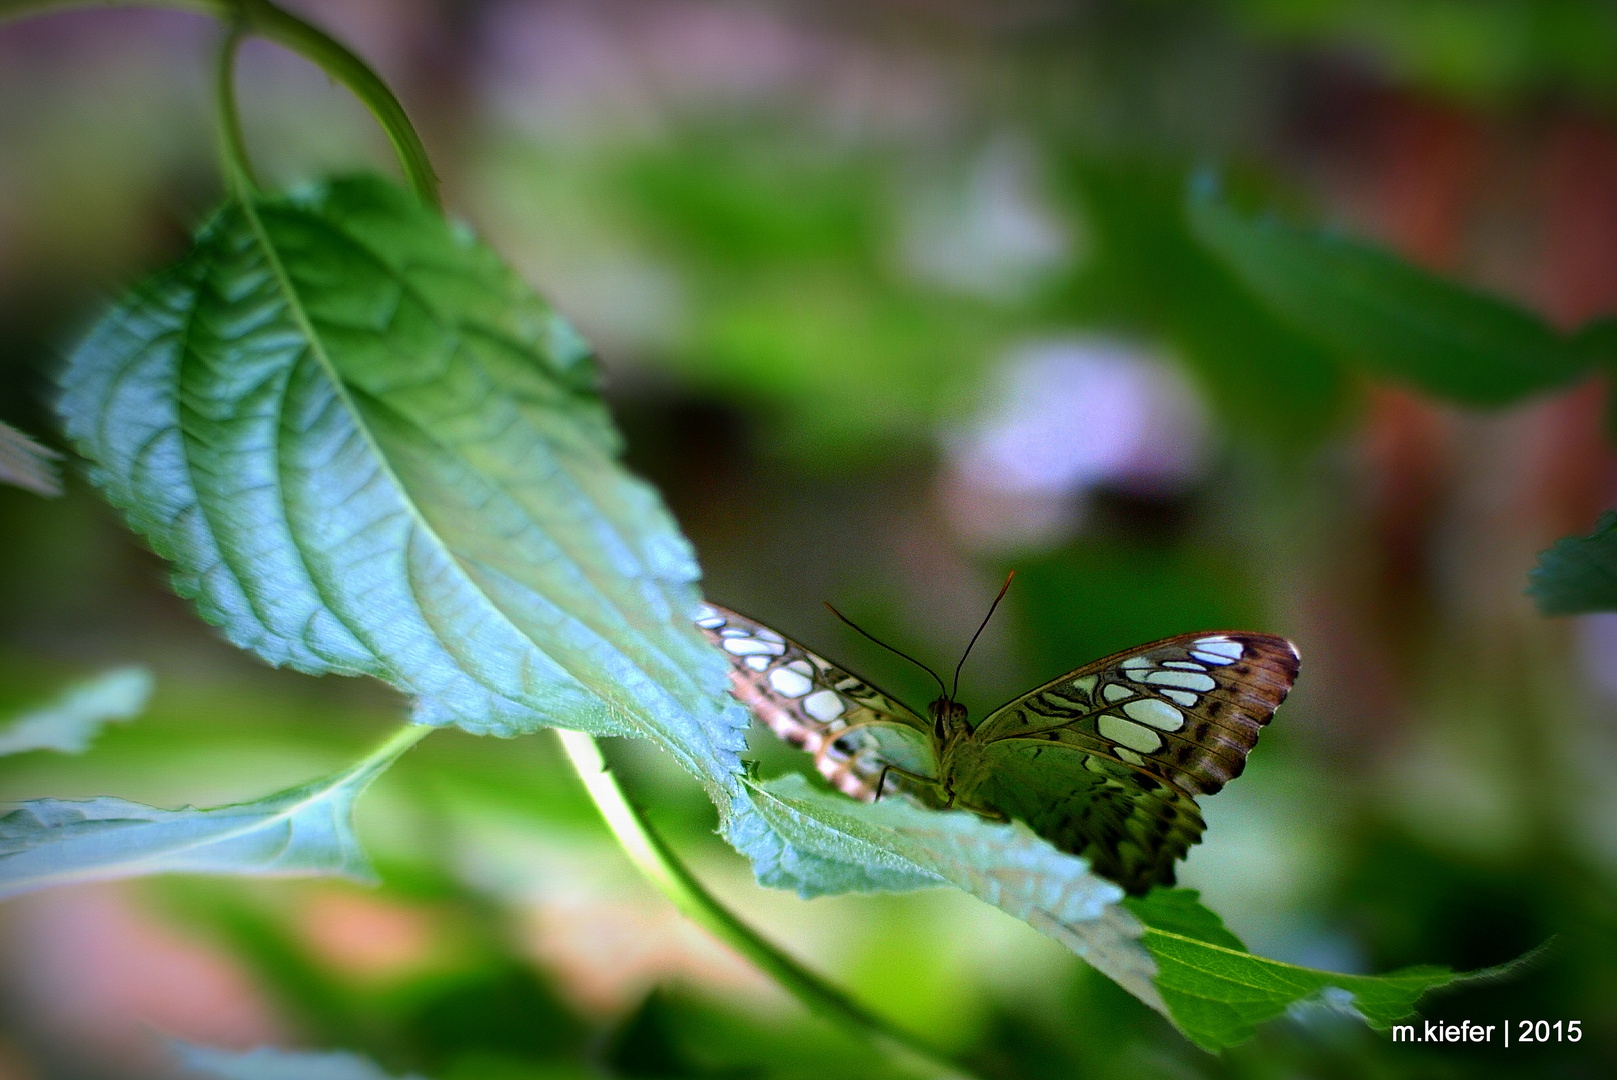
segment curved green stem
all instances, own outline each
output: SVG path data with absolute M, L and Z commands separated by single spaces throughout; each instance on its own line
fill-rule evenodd
M 247 28 L 304 57 L 347 88 L 368 108 L 391 141 L 410 186 L 420 200 L 435 208 L 441 208 L 438 181 L 424 147 L 405 110 L 391 90 L 364 61 L 331 36 L 266 0 L 235 0 L 227 5 L 239 13 Z
M 0 0 L 0 21 L 77 7 L 137 6 L 173 8 L 207 14 L 273 41 L 304 57 L 349 90 L 369 109 L 392 143 L 409 186 L 422 201 L 435 208 L 441 207 L 437 179 L 420 139 L 397 97 L 366 63 L 339 42 L 317 28 L 266 0 Z
M 437 729 L 427 725 L 412 723 L 406 723 L 381 743 L 354 767 L 362 768 L 368 765 L 384 763 L 390 764 L 407 750 Z
M 227 188 L 243 201 L 257 188 L 241 127 L 235 92 L 235 59 L 245 32 L 240 23 L 232 27 L 221 44 L 216 71 L 216 101 L 221 163 Z
M 732 914 L 697 880 L 627 798 L 590 735 L 557 728 L 565 752 L 616 839 L 639 870 L 689 918 L 758 967 L 813 1012 L 876 1043 L 897 1061 L 920 1074 L 948 1080 L 969 1080 L 969 1075 L 941 1055 L 872 1013 L 779 950 Z

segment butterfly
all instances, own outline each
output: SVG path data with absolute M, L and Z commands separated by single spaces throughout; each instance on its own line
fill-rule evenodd
M 1136 895 L 1175 881 L 1175 866 L 1206 828 L 1194 798 L 1215 793 L 1243 771 L 1246 756 L 1297 678 L 1300 655 L 1285 638 L 1245 631 L 1204 631 L 1170 637 L 1098 659 L 1011 700 L 974 725 L 952 691 L 944 690 L 923 715 L 859 677 L 741 614 L 710 604 L 698 611 L 697 626 L 730 660 L 731 693 L 781 739 L 810 753 L 821 775 L 845 794 L 870 802 L 896 789 L 930 807 L 967 809 L 994 821 L 1021 820 L 1055 847 L 1088 860 L 1092 868 Z

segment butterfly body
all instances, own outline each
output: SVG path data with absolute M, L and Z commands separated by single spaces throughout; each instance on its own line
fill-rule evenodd
M 1199 838 L 1204 827 L 1194 796 L 1213 793 L 1242 771 L 1247 753 L 1297 677 L 1298 653 L 1284 638 L 1239 631 L 1210 631 L 1164 639 L 1095 661 L 1016 698 L 973 725 L 964 706 L 947 694 L 929 704 L 925 717 L 851 673 L 748 618 L 710 605 L 698 615 L 697 624 L 731 659 L 732 693 L 778 736 L 812 754 L 819 771 L 846 795 L 869 800 L 897 791 L 935 808 L 965 809 L 995 820 L 1019 819 L 1055 846 L 1090 860 L 1095 870 L 1136 893 L 1174 880 L 1174 865 Z

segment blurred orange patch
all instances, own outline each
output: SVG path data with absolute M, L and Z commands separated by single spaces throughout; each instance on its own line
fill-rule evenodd
M 347 891 L 318 891 L 304 905 L 299 919 L 302 935 L 324 963 L 339 971 L 366 979 L 384 978 L 420 968 L 430 960 L 436 941 L 432 917 L 422 910 Z

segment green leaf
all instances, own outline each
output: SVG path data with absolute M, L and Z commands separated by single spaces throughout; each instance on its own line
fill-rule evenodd
M 1279 315 L 1352 361 L 1438 397 L 1471 406 L 1499 406 L 1565 384 L 1588 368 L 1591 352 L 1526 310 L 1428 273 L 1382 249 L 1338 237 L 1297 229 L 1270 218 L 1245 218 L 1218 199 L 1210 184 L 1197 184 L 1190 198 L 1190 219 L 1194 233 Z
M 68 362 L 60 407 L 70 436 L 95 466 L 91 477 L 174 569 L 174 587 L 239 646 L 307 673 L 373 674 L 412 696 L 416 722 L 508 736 L 556 725 L 593 733 L 651 737 L 701 780 L 722 812 L 724 833 L 775 882 L 820 865 L 768 833 L 740 785 L 747 714 L 728 696 L 728 663 L 693 627 L 698 565 L 655 491 L 619 466 L 620 442 L 597 392 L 593 358 L 578 336 L 484 247 L 384 180 L 360 177 L 223 207 L 181 263 L 139 286 L 100 323 Z
M 1122 903 L 1155 930 L 1170 932 L 1201 942 L 1242 952 L 1248 951 L 1240 939 L 1225 927 L 1221 918 L 1200 903 L 1198 891 L 1190 889 L 1157 887 L 1144 898 L 1128 897 Z
M 53 702 L 20 715 L 0 731 L 0 756 L 42 749 L 51 749 L 70 754 L 83 753 L 106 722 L 132 720 L 144 710 L 153 688 L 152 674 L 141 666 L 127 666 L 113 669 L 69 688 Z
M 1321 1000 L 1337 1004 L 1347 1003 L 1374 1028 L 1381 1031 L 1411 1014 L 1424 993 L 1464 977 L 1436 965 L 1412 967 L 1381 976 L 1344 975 L 1295 966 L 1251 955 L 1215 914 L 1201 906 L 1194 890 L 1155 890 L 1144 898 L 1125 899 L 1124 906 L 1147 927 L 1140 941 L 1156 963 L 1155 985 L 1175 1026 L 1201 1048 L 1215 1052 L 1251 1039 L 1258 1024 L 1281 1015 L 1295 1005 Z
M 267 876 L 338 875 L 366 881 L 375 879 L 352 828 L 352 807 L 365 788 L 420 736 L 408 728 L 375 753 L 341 773 L 251 802 L 216 808 L 164 810 L 113 797 L 76 801 L 47 799 L 22 802 L 0 819 L 0 898 L 58 885 L 169 872 Z
M 1116 903 L 1124 896 L 1121 887 L 1092 873 L 1086 860 L 1060 852 L 1021 823 L 994 824 L 966 811 L 929 811 L 897 797 L 871 805 L 813 787 L 799 774 L 789 774 L 749 788 L 763 819 L 800 854 L 821 860 L 809 870 L 798 869 L 794 876 L 815 886 L 798 890 L 805 897 L 828 891 L 901 890 L 951 884 L 1056 938 L 1154 1008 L 1164 1008 L 1150 980 L 1155 968 L 1137 940 L 1142 926 Z
M 369 1059 L 347 1052 L 298 1052 L 262 1047 L 246 1052 L 237 1052 L 173 1042 L 170 1046 L 186 1071 L 223 1080 L 394 1080 L 393 1076 Z M 412 1074 L 401 1080 L 420 1080 Z
M 690 549 L 652 489 L 619 467 L 619 440 L 595 391 L 595 366 L 586 345 L 487 249 L 391 184 L 359 177 L 222 209 L 181 264 L 145 283 L 106 317 L 69 361 L 61 406 L 71 437 L 96 466 L 94 479 L 174 568 L 176 588 L 234 642 L 273 663 L 315 673 L 371 674 L 412 695 L 417 722 L 508 736 L 558 724 L 595 734 L 653 736 L 720 795 L 738 771 L 746 715 L 727 698 L 725 663 L 692 626 L 698 570 Z
M 1528 592 L 1536 600 L 1541 613 L 1548 616 L 1617 610 L 1617 512 L 1608 512 L 1601 517 L 1592 533 L 1583 537 L 1565 537 L 1539 555 L 1538 565 L 1529 572 Z
M 61 455 L 40 445 L 28 436 L 7 424 L 0 422 L 0 482 L 29 490 L 46 497 L 55 497 L 61 494 L 61 484 L 56 469 L 56 462 Z

